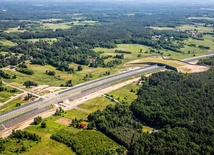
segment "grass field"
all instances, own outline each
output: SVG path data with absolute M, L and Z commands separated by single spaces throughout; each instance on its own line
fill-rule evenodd
M 132 52 L 132 54 L 124 54 L 124 60 L 123 58 L 124 63 L 128 62 L 132 60 L 138 59 L 138 54 L 142 54 L 142 57 L 147 57 L 151 55 L 152 54 L 148 54 L 144 53 L 148 50 L 149 50 L 149 47 L 147 46 L 136 44 L 117 44 L 117 48 L 110 49 L 106 48 L 95 48 L 94 51 L 99 52 L 99 51 L 104 52 L 102 55 L 105 56 L 109 55 L 114 56 L 117 54 L 121 54 L 120 53 L 116 53 L 115 50 L 119 50 Z M 142 49 L 142 53 L 140 53 L 140 49 Z
M 15 32 L 22 33 L 26 31 L 27 30 L 20 30 L 19 27 L 14 27 L 16 28 L 10 28 L 4 32 L 8 33 L 12 33 Z
M 9 47 L 13 46 L 17 45 L 17 44 L 11 41 L 4 39 L 2 40 L 0 40 L 0 44 L 1 44 L 5 46 L 11 46 Z
M 202 33 L 207 32 L 213 31 L 213 28 L 211 27 L 205 27 L 201 25 L 183 25 L 178 27 L 176 27 L 182 31 L 189 30 L 195 30 L 195 29 Z
M 43 29 L 50 29 L 54 30 L 59 29 L 67 29 L 71 28 L 71 22 L 68 22 L 64 23 L 56 23 L 58 24 L 50 23 L 43 23 L 43 26 L 40 27 Z
M 103 74 L 107 71 L 108 71 L 111 69 L 105 68 L 91 68 L 86 66 L 82 66 L 83 68 L 83 70 L 79 72 L 77 71 L 73 74 L 68 74 L 67 72 L 63 72 L 58 70 L 54 67 L 49 65 L 44 65 L 46 66 L 28 64 L 28 68 L 34 71 L 34 74 L 32 75 L 28 75 L 12 70 L 5 70 L 4 72 L 9 74 L 11 75 L 15 75 L 18 77 L 15 79 L 5 79 L 6 82 L 11 83 L 14 85 L 18 86 L 23 85 L 24 82 L 30 79 L 35 82 L 36 82 L 41 85 L 46 84 L 44 85 L 56 86 L 60 86 L 61 84 L 65 84 L 68 80 L 72 79 L 74 85 L 77 84 L 84 82 L 83 77 L 87 74 L 92 73 L 93 77 L 90 80 L 98 78 L 104 76 Z M 46 69 L 47 70 L 55 71 L 56 73 L 56 75 L 54 76 L 50 76 L 45 74 Z M 115 73 L 119 71 L 118 69 L 111 70 L 111 73 L 111 74 Z M 76 64 L 71 64 L 70 67 L 74 67 L 76 69 L 78 65 Z M 60 76 L 60 79 L 57 77 Z
M 101 55 L 105 56 L 109 55 L 114 56 L 119 53 L 115 53 L 115 50 L 119 50 L 128 51 L 132 52 L 132 54 L 124 54 L 125 57 L 123 64 L 134 60 L 138 60 L 144 62 L 155 62 L 166 63 L 173 66 L 177 66 L 175 67 L 182 65 L 177 62 L 173 61 L 165 61 L 161 59 L 157 59 L 156 56 L 160 56 L 160 54 L 156 53 L 144 53 L 148 50 L 152 48 L 150 47 L 137 44 L 119 44 L 118 43 L 117 48 L 110 49 L 104 48 L 95 48 L 94 51 L 99 52 L 99 51 L 103 51 L 104 53 Z M 183 53 L 184 52 L 186 53 L 184 54 L 178 52 L 170 51 L 172 50 L 161 49 L 160 52 L 162 52 L 164 56 L 167 56 L 168 58 L 179 59 L 183 59 L 193 57 L 193 51 L 195 55 L 198 56 L 210 53 L 213 49 L 214 45 L 213 44 L 213 38 L 210 37 L 212 36 L 206 35 L 204 36 L 205 40 L 204 41 L 200 41 L 192 39 L 190 39 L 183 42 L 186 44 L 185 47 L 180 49 Z M 202 50 L 197 47 L 190 47 L 186 45 L 193 43 L 195 43 L 194 42 L 200 45 L 206 45 L 211 47 L 211 50 Z M 111 60 L 116 58 L 110 58 L 106 60 L 106 62 Z M 138 54 L 140 54 L 142 55 L 139 59 Z M 140 49 L 142 49 L 142 53 L 139 53 Z M 116 66 L 119 67 L 125 66 L 123 65 L 119 65 L 121 66 Z M 188 54 L 188 51 L 190 51 L 190 54 Z
M 7 103 L 8 104 L 4 104 L 4 105 L 0 107 L 0 114 L 11 110 L 15 108 L 16 108 L 16 104 L 19 103 L 23 105 L 23 104 L 27 102 L 25 100 L 24 102 L 21 98 L 17 98 L 19 99 L 16 99 Z
M 42 38 L 38 39 L 25 39 L 29 42 L 33 42 L 34 43 L 40 41 L 40 40 L 45 41 L 46 41 L 51 44 L 52 43 L 55 41 L 57 41 L 57 38 Z
M 84 119 L 89 114 L 82 112 L 78 111 L 74 109 L 69 111 L 68 111 L 60 116 L 52 116 L 44 120 L 46 122 L 47 126 L 46 128 L 41 128 L 40 125 L 32 125 L 24 130 L 38 134 L 42 138 L 41 142 L 36 145 L 33 147 L 28 151 L 22 154 L 25 155 L 30 155 L 28 154 L 35 155 L 41 155 L 45 154 L 50 155 L 62 155 L 60 154 L 67 155 L 75 155 L 75 154 L 70 148 L 65 145 L 61 143 L 59 143 L 51 139 L 50 138 L 51 135 L 54 134 L 60 130 L 63 129 L 71 131 L 73 133 L 77 133 L 81 131 L 82 131 L 82 129 L 78 129 L 54 122 L 60 118 L 67 118 L 72 119 L 76 118 L 80 119 Z
M 94 99 L 92 99 L 83 103 L 84 104 L 79 105 L 78 107 L 85 109 L 89 111 L 94 112 L 98 110 L 103 110 L 106 106 L 111 104 L 114 105 L 115 103 L 106 98 L 102 96 L 103 97 L 98 97 Z
M 18 90 L 16 91 L 18 92 L 12 92 L 4 91 L 0 91 L 0 103 L 2 103 L 8 100 L 13 96 L 17 94 L 20 94 L 22 92 Z M 5 87 L 4 83 L 2 86 L 6 88 L 8 89 L 6 90 L 11 90 L 14 88 L 6 87 Z
M 123 101 L 128 103 L 131 104 L 136 98 L 137 100 L 137 96 L 136 94 L 138 91 L 140 87 L 141 86 L 136 85 L 138 84 L 134 82 L 135 83 L 128 84 L 130 85 L 125 86 L 120 89 L 114 91 L 108 94 L 111 96 L 112 94 L 113 98 L 114 98 L 120 101 L 121 102 Z M 133 92 L 130 91 L 133 90 Z

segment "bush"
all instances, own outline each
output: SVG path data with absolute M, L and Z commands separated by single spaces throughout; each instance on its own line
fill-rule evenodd
M 35 116 L 33 124 L 36 125 L 37 125 L 42 122 L 42 117 L 40 116 L 36 117 Z

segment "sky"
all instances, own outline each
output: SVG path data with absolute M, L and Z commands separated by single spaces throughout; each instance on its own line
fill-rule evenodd
M 126 2 L 130 2 L 134 3 L 138 2 L 139 4 L 139 2 L 144 3 L 183 3 L 190 4 L 190 3 L 194 4 L 198 3 L 198 4 L 202 3 L 200 4 L 214 4 L 214 0 L 0 0 L 1 1 L 24 1 L 41 2 L 49 2 L 47 1 L 54 2 L 52 1 L 61 2 L 65 1 L 68 2 L 87 2 L 85 1 L 90 2 L 90 1 L 93 2 L 122 2 L 120 1 Z

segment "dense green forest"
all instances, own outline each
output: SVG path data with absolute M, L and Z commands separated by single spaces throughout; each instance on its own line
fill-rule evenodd
M 118 104 L 115 106 L 109 106 L 102 111 L 97 111 L 89 115 L 90 125 L 89 123 L 89 128 L 95 128 L 101 131 L 114 140 L 127 148 L 130 154 L 140 155 L 143 154 L 160 154 L 164 155 L 169 154 L 214 154 L 214 111 L 213 107 L 214 99 L 213 101 L 214 85 L 214 70 L 212 66 L 209 71 L 201 73 L 189 74 L 185 74 L 167 71 L 154 74 L 144 80 L 143 85 L 138 93 L 138 97 L 130 106 L 122 104 Z M 138 122 L 148 125 L 156 129 L 151 134 L 147 133 L 142 133 L 142 127 Z M 210 64 L 213 59 L 208 60 L 202 60 L 200 63 Z

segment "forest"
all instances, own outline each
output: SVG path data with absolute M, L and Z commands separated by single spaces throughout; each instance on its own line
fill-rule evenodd
M 138 98 L 129 106 L 125 104 L 118 104 L 115 106 L 108 106 L 102 111 L 96 111 L 88 116 L 90 122 L 88 126 L 90 128 L 95 128 L 101 131 L 114 140 L 128 149 L 130 154 L 138 155 L 145 154 L 159 154 L 164 155 L 169 154 L 181 154 L 179 155 L 188 154 L 214 154 L 214 132 L 213 134 L 214 122 L 213 96 L 214 90 L 214 69 L 212 65 L 209 71 L 201 73 L 188 74 L 178 73 L 171 71 L 156 73 L 146 78 L 142 77 L 143 85 L 138 92 Z M 154 128 L 153 133 L 142 133 L 142 123 Z M 214 58 L 206 60 L 202 60 L 198 63 L 209 64 L 214 61 Z

